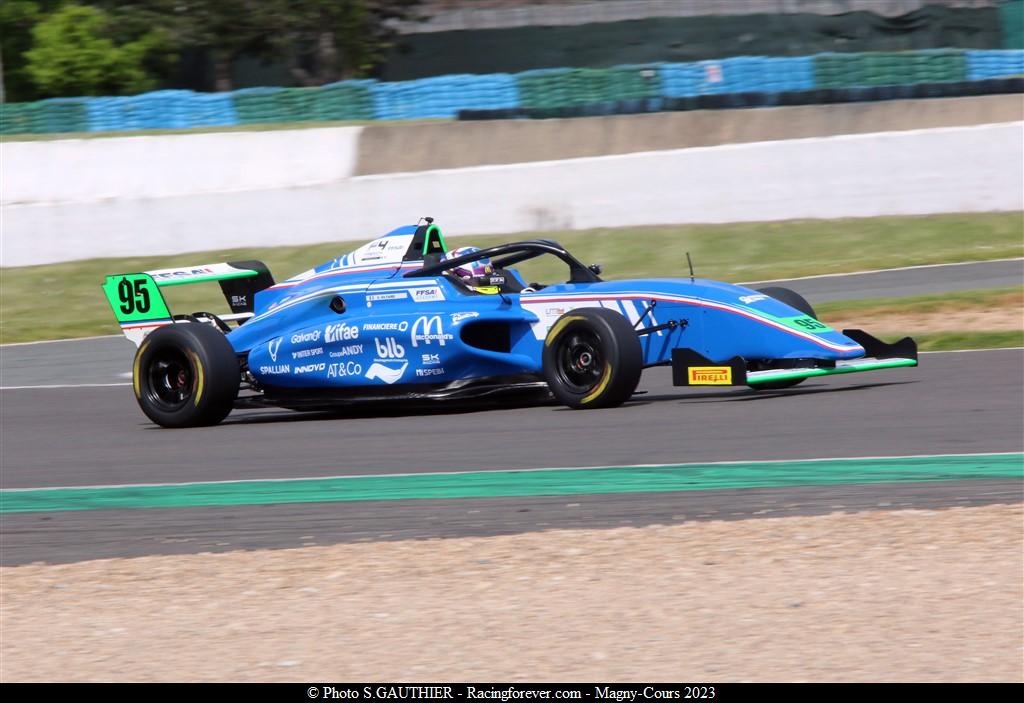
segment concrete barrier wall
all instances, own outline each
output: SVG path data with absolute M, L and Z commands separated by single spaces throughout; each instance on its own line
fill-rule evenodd
M 1018 94 L 976 97 L 738 110 L 721 110 L 553 120 L 518 120 L 483 122 L 452 122 L 356 127 L 22 142 L 6 141 L 0 146 L 0 205 L 85 202 L 109 199 L 151 198 L 314 185 L 339 181 L 349 176 L 460 168 L 483 165 L 555 160 L 727 144 L 1005 122 L 1024 120 L 1024 102 Z
M 17 266 L 104 256 L 167 254 L 219 248 L 365 240 L 430 214 L 451 234 L 491 234 L 611 226 L 899 215 L 1024 209 L 1024 178 L 1020 161 L 1024 145 L 1024 122 L 1002 124 L 752 143 L 568 160 L 362 177 L 308 187 L 45 206 L 12 206 L 4 209 L 3 266 Z
M 414 124 L 410 125 L 369 125 L 361 135 L 356 175 L 565 159 L 749 142 L 997 123 L 1024 120 L 1024 101 L 1019 94 L 967 97 L 750 109 L 693 111 L 586 118 Z
M 7 140 L 0 149 L 0 205 L 68 203 L 115 199 L 158 198 L 220 192 L 301 186 L 336 181 L 353 175 L 361 127 L 336 128 L 194 134 L 20 142 Z

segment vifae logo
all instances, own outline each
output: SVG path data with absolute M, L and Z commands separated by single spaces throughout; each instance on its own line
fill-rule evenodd
M 690 385 L 732 385 L 732 375 L 730 367 L 690 367 L 688 370 L 688 379 Z
M 329 324 L 324 328 L 325 343 L 333 343 L 355 340 L 359 335 L 359 329 L 355 326 L 349 326 L 343 323 Z

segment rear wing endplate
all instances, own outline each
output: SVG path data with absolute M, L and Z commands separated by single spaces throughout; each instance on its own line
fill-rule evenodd
M 174 319 L 160 290 L 162 287 L 213 281 L 217 281 L 231 310 L 230 314 L 218 316 L 223 321 L 234 321 L 240 324 L 252 316 L 255 293 L 273 284 L 273 278 L 266 265 L 258 261 L 220 263 L 107 276 L 101 287 L 125 336 L 138 346 L 148 334 L 158 327 L 173 323 Z

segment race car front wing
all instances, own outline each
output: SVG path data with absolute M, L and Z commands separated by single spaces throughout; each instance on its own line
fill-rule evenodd
M 843 334 L 861 345 L 865 350 L 865 356 L 857 359 L 833 361 L 805 359 L 801 360 L 779 360 L 767 368 L 759 368 L 738 356 L 722 361 L 712 361 L 691 348 L 676 348 L 672 354 L 673 384 L 677 386 L 749 386 L 814 377 L 902 367 L 918 366 L 916 342 L 908 336 L 890 345 L 861 330 L 843 330 Z

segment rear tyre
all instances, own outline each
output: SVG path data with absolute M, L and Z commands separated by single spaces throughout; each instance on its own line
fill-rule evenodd
M 799 294 L 790 289 L 782 287 L 768 287 L 757 290 L 758 292 L 780 301 L 816 320 L 818 319 L 815 311 L 808 301 Z M 802 383 L 805 379 L 801 378 L 753 385 L 749 386 L 756 390 L 777 390 L 789 388 Z
M 543 371 L 549 387 L 558 401 L 574 409 L 616 407 L 629 399 L 637 387 L 643 367 L 643 355 L 639 338 L 630 323 L 618 312 L 601 308 L 582 308 L 565 313 L 553 325 L 545 341 L 543 356 Z
M 172 324 L 159 328 L 146 337 L 137 351 L 133 368 L 133 385 L 140 408 L 153 422 L 164 427 L 177 428 L 213 425 L 219 423 L 230 413 L 239 390 L 240 369 L 234 349 L 223 334 L 209 325 L 195 322 Z

